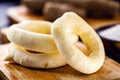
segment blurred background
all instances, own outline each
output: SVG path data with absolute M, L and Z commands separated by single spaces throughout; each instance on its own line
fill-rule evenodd
M 20 4 L 20 0 L 0 0 L 0 27 L 10 26 L 9 25 L 9 21 L 7 15 L 7 10 L 9 7 L 16 6 Z
M 21 22 L 25 20 L 47 20 L 52 22 L 62 15 L 64 13 L 68 11 L 72 11 L 76 13 L 84 19 L 94 28 L 101 38 L 103 42 L 105 47 L 106 55 L 107 55 L 117 61 L 120 62 L 120 5 L 120 0 L 0 0 L 0 38 L 0 43 L 1 45 L 9 42 L 7 38 L 6 39 L 6 34 L 8 27 L 9 27 L 13 24 L 15 24 Z M 115 28 L 118 30 L 113 32 L 114 33 L 118 32 L 114 35 L 110 34 L 110 36 L 113 36 L 117 35 L 117 38 L 119 38 L 119 39 L 109 39 L 107 35 L 107 38 L 106 35 L 101 35 L 98 33 L 106 29 L 108 30 L 109 28 L 118 25 L 119 27 Z M 111 31 L 112 34 L 112 30 L 110 29 Z

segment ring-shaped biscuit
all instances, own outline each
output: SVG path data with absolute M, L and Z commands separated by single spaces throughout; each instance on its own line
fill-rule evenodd
M 5 49 L 5 53 L 4 60 L 7 61 L 11 61 L 17 63 L 26 67 L 39 68 L 54 68 L 66 65 L 67 64 L 65 60 L 63 59 L 59 53 L 51 53 L 39 52 L 31 51 L 19 46 L 14 44 L 15 43 L 10 43 L 8 47 Z M 77 46 L 77 48 L 81 50 L 87 55 L 88 52 L 87 51 L 85 47 L 82 43 L 77 42 L 75 45 Z
M 53 68 L 62 66 L 66 65 L 66 63 L 59 53 L 44 53 L 40 52 L 34 53 L 36 52 L 31 52 L 27 50 L 26 49 L 16 45 L 12 43 L 10 44 L 9 45 L 7 49 L 5 49 L 6 54 L 6 58 L 5 56 L 4 60 L 9 61 L 13 61 L 19 64 L 27 67 L 38 68 Z
M 52 52 L 58 52 L 57 47 L 56 49 L 56 45 L 51 34 L 50 30 L 51 26 L 51 22 L 43 21 L 25 21 L 18 24 L 14 25 L 13 25 L 10 27 L 7 33 L 7 38 L 12 42 L 22 47 L 26 48 L 30 50 L 41 52 L 47 52 L 45 53 L 49 52 L 47 53 Z M 69 27 L 67 30 L 70 34 L 72 38 L 71 37 L 72 41 L 71 39 L 72 43 L 73 43 L 77 42 L 78 38 L 78 36 L 74 35 L 72 31 L 72 29 L 71 31 Z
M 104 48 L 101 40 L 95 31 L 81 18 L 76 14 L 72 12 L 66 12 L 63 16 L 54 21 L 51 28 L 51 34 L 52 34 L 55 41 L 56 45 L 58 49 L 58 50 L 67 63 L 73 67 L 75 69 L 83 73 L 84 73 L 88 74 L 93 73 L 99 70 L 103 64 L 103 63 L 105 59 L 105 57 Z M 74 45 L 71 42 L 70 44 L 71 37 L 69 37 L 69 33 L 66 30 L 66 26 L 72 28 L 73 31 L 78 37 L 79 35 L 81 39 L 86 46 L 90 54 L 89 55 L 89 56 L 84 55 L 84 54 L 81 50 L 77 50 L 79 49 Z

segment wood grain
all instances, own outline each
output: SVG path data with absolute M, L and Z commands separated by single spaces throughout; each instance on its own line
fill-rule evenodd
M 4 45 L 1 45 L 0 48 L 0 69 L 5 75 L 9 80 L 120 80 L 120 64 L 114 61 L 107 57 L 106 58 L 104 64 L 100 70 L 93 74 L 88 75 L 84 74 L 81 73 L 77 71 L 68 65 L 61 67 L 53 69 L 36 69 L 24 67 L 20 65 L 14 63 L 10 63 L 6 61 L 4 61 L 2 60 L 5 55 L 4 49 L 6 49 L 8 45 L 8 44 Z

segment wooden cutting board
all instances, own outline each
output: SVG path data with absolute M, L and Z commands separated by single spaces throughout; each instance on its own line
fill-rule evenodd
M 11 22 L 11 24 L 18 23 L 25 20 L 45 20 L 44 16 L 42 15 L 37 15 L 30 13 L 28 9 L 24 6 L 20 5 L 22 6 L 12 7 L 7 10 L 7 15 L 9 18 Z M 109 19 L 105 19 L 101 18 L 103 19 L 91 18 L 86 18 L 85 21 L 87 21 L 92 27 L 96 29 L 97 28 L 101 27 L 101 26 L 105 27 L 104 26 L 113 24 L 120 23 L 120 15 L 119 15 L 114 18 Z
M 1 80 L 9 80 L 7 79 L 12 80 L 120 80 L 120 64 L 107 57 L 106 58 L 104 64 L 100 70 L 93 74 L 88 75 L 84 74 L 81 73 L 77 71 L 68 65 L 61 67 L 53 69 L 36 69 L 24 67 L 20 65 L 14 63 L 10 63 L 6 61 L 4 61 L 2 60 L 6 53 L 5 54 L 4 49 L 6 49 L 8 45 L 8 44 L 4 45 L 1 45 L 0 48 L 0 71 L 1 69 L 2 73 L 0 73 Z M 4 74 L 5 76 L 2 75 Z

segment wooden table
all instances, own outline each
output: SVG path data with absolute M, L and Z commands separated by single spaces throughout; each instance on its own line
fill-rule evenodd
M 6 76 L 1 76 L 4 78 L 8 78 L 10 80 L 120 80 L 120 64 L 107 57 L 106 58 L 104 64 L 100 70 L 93 74 L 88 75 L 84 74 L 81 73 L 77 71 L 68 65 L 61 67 L 53 69 L 36 69 L 28 68 L 21 66 L 17 64 L 12 64 L 14 63 L 9 64 L 9 62 L 5 61 L 2 60 L 5 55 L 4 48 L 5 50 L 8 45 L 9 44 L 4 45 L 1 45 L 0 48 L 0 69 L 4 74 Z

